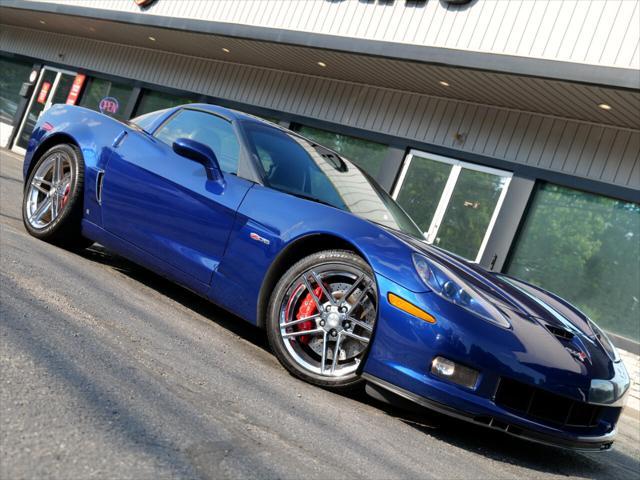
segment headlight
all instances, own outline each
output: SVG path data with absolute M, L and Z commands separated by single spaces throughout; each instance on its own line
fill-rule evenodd
M 618 362 L 614 364 L 614 374 L 613 378 L 609 380 L 593 379 L 591 381 L 589 395 L 588 399 L 589 403 L 596 404 L 614 406 L 624 406 L 626 395 L 629 389 L 630 383 L 630 379 L 623 362 Z
M 431 290 L 442 298 L 468 311 L 481 318 L 504 328 L 509 328 L 510 324 L 502 312 L 480 292 L 469 285 L 449 269 L 422 255 L 414 253 L 413 258 L 414 265 L 420 277 Z

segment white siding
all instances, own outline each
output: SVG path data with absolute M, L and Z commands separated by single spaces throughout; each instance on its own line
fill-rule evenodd
M 334 1 L 322 0 L 161 0 L 143 12 L 130 0 L 37 0 L 52 3 L 116 10 L 171 17 L 178 17 L 318 33 L 324 34 L 491 53 L 521 56 L 627 68 L 640 68 L 640 1 L 634 0 L 478 0 L 464 7 L 449 6 L 438 0 L 411 3 L 404 0 L 368 3 L 357 0 Z

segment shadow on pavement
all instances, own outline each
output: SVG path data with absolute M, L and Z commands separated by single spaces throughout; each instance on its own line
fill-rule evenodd
M 143 284 L 189 309 L 207 318 L 266 351 L 270 351 L 264 331 L 224 310 L 196 294 L 160 276 L 149 270 L 111 252 L 97 243 L 90 248 L 76 253 L 87 259 L 110 267 Z
M 354 400 L 374 407 L 425 434 L 449 444 L 503 463 L 511 464 L 548 474 L 579 476 L 594 478 L 639 478 L 640 460 L 615 449 L 615 443 L 612 451 L 598 453 L 585 453 L 545 446 L 527 441 L 418 407 L 411 411 L 375 400 L 363 392 L 342 395 Z M 89 249 L 79 252 L 83 257 L 110 267 L 151 288 L 221 326 L 266 351 L 270 352 L 265 332 L 174 283 L 95 244 Z

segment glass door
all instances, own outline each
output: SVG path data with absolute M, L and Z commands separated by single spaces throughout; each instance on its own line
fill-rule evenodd
M 469 164 L 445 157 L 412 150 L 405 160 L 400 176 L 393 192 L 393 196 L 412 217 L 423 231 L 427 242 L 457 254 L 472 261 L 479 262 L 507 191 L 512 176 L 510 172 Z
M 49 67 L 45 67 L 41 72 L 38 81 L 31 98 L 27 112 L 23 119 L 21 124 L 13 146 L 13 150 L 23 154 L 27 147 L 28 141 L 39 117 L 45 111 L 53 104 L 65 102 L 75 79 L 76 73 L 53 68 Z

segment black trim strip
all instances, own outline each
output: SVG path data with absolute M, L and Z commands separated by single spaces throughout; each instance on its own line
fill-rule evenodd
M 482 426 L 503 432 L 516 437 L 546 445 L 574 450 L 589 451 L 602 451 L 610 449 L 617 433 L 616 429 L 604 435 L 591 437 L 583 436 L 573 440 L 553 436 L 537 432 L 499 419 L 494 417 L 478 416 L 455 409 L 451 407 L 417 395 L 364 372 L 362 376 L 367 382 L 387 390 L 403 398 L 434 411 Z
M 640 87 L 636 70 L 510 55 L 476 52 L 453 49 L 347 37 L 289 30 L 193 19 L 172 17 L 85 7 L 21 0 L 4 0 L 2 7 L 23 10 L 89 18 L 161 28 L 297 46 L 322 49 L 354 54 L 395 59 L 406 61 L 540 78 L 546 78 L 577 83 L 636 90 Z

